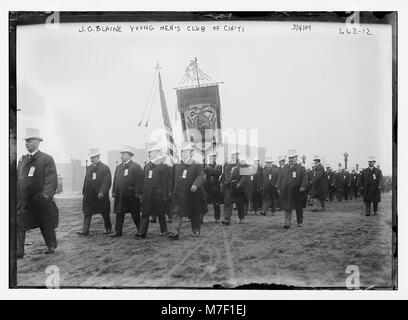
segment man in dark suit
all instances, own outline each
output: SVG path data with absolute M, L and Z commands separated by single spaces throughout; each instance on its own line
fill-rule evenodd
M 259 159 L 255 158 L 257 159 L 254 159 L 254 165 L 257 170 L 255 174 L 253 175 L 251 179 L 252 185 L 252 193 L 251 200 L 252 208 L 256 214 L 260 208 L 261 210 L 262 208 L 262 196 L 263 174 L 263 168 L 261 167 Z
M 248 164 L 247 160 L 241 157 L 239 165 L 239 172 L 238 170 L 239 177 L 237 182 L 233 190 L 234 203 L 236 203 L 238 214 L 240 224 L 246 223 L 245 218 L 248 212 L 249 204 L 252 194 L 252 182 L 251 178 L 256 172 L 255 167 Z
M 278 181 L 279 191 L 281 198 L 282 208 L 285 212 L 285 216 L 284 229 L 290 229 L 293 208 L 296 212 L 297 222 L 297 227 L 302 227 L 303 223 L 304 195 L 308 183 L 306 170 L 303 165 L 297 163 L 297 154 L 295 150 L 289 150 L 288 155 L 289 160 L 288 165 L 284 167 Z
M 221 197 L 220 179 L 222 172 L 222 166 L 216 163 L 217 156 L 216 152 L 211 152 L 210 156 L 211 158 L 210 163 L 205 166 L 204 173 L 206 181 L 205 186 L 206 192 L 208 196 L 208 203 L 213 204 L 214 212 L 214 216 L 215 222 L 219 223 L 221 213 L 220 209 Z
M 326 170 L 327 182 L 328 198 L 330 202 L 333 201 L 334 196 L 335 192 L 335 174 L 332 170 L 330 165 L 328 164 L 326 164 Z
M 314 164 L 310 180 L 311 190 L 311 198 L 319 201 L 321 207 L 321 211 L 324 212 L 326 208 L 325 205 L 327 194 L 327 183 L 326 174 L 319 155 L 315 155 L 313 161 L 314 159 Z M 313 208 L 312 211 L 318 211 L 318 208 Z
M 143 171 L 139 164 L 132 161 L 132 158 L 134 154 L 131 147 L 124 146 L 121 151 L 121 157 L 122 163 L 117 166 L 115 172 L 112 191 L 112 196 L 114 199 L 114 213 L 116 214 L 115 233 L 110 236 L 113 237 L 118 237 L 122 236 L 122 232 L 125 216 L 125 214 L 130 212 L 137 229 L 136 237 L 140 236 L 140 201 L 143 185 Z
M 350 198 L 351 200 L 353 196 L 355 200 L 356 199 L 358 198 L 358 188 L 359 176 L 358 171 L 357 173 L 355 169 L 353 169 L 350 175 Z
M 342 201 L 344 197 L 344 192 L 345 180 L 346 176 L 344 173 L 345 171 L 343 167 L 342 169 L 342 165 L 340 162 L 338 165 L 339 167 L 337 172 L 336 173 L 335 177 L 336 197 L 338 201 Z
M 278 180 L 276 181 L 279 181 L 279 176 L 281 175 L 282 171 L 286 164 L 286 161 L 285 156 L 281 155 L 279 156 L 278 157 L 278 165 L 277 169 L 278 175 Z M 275 196 L 275 210 L 281 211 L 281 200 L 280 196 L 278 192 L 278 186 L 276 182 L 275 191 L 276 189 Z
M 267 156 L 265 160 L 266 164 L 265 169 L 264 167 L 263 172 L 262 183 L 263 181 L 262 190 L 263 190 L 262 199 L 263 198 L 261 215 L 265 216 L 268 209 L 270 208 L 272 213 L 276 212 L 275 211 L 276 189 L 276 187 L 279 175 L 278 171 L 276 167 L 273 163 L 272 157 Z
M 44 140 L 39 136 L 39 130 L 30 128 L 26 130 L 25 145 L 28 153 L 21 158 L 18 164 L 17 171 L 17 258 L 23 258 L 25 241 L 26 231 L 39 227 L 48 249 L 44 253 L 49 254 L 53 254 L 57 246 L 57 242 L 55 230 L 58 224 L 58 210 L 53 200 L 58 185 L 58 181 L 55 163 L 51 156 L 39 150 L 39 143 Z
M 224 164 L 223 174 L 221 180 L 221 185 L 223 190 L 224 196 L 224 218 L 221 223 L 225 225 L 230 225 L 232 213 L 233 205 L 234 201 L 235 203 L 236 185 L 240 177 L 239 172 L 239 152 L 231 152 L 231 161 Z M 241 221 L 244 217 L 240 216 Z
M 370 156 L 368 160 L 368 168 L 364 169 L 361 175 L 360 180 L 360 184 L 361 191 L 366 208 L 366 216 L 371 216 L 371 203 L 372 205 L 375 216 L 378 210 L 378 202 L 380 202 L 380 195 L 382 187 L 382 181 L 383 177 L 380 169 L 374 166 L 376 161 L 374 156 Z
M 186 217 L 190 218 L 192 233 L 193 237 L 198 237 L 200 235 L 201 227 L 201 220 L 203 212 L 203 205 L 204 199 L 201 190 L 205 182 L 202 165 L 195 162 L 192 157 L 192 153 L 195 147 L 187 141 L 181 149 L 181 162 L 175 165 L 175 171 L 173 197 L 173 213 L 172 232 L 169 237 L 175 240 L 179 239 L 180 232 L 183 218 Z
M 166 205 L 171 196 L 171 191 L 169 188 L 169 181 L 170 169 L 168 165 L 164 163 L 165 157 L 161 152 L 161 146 L 154 146 L 148 150 L 148 154 L 150 161 L 146 163 L 143 170 L 144 178 L 142 200 L 141 238 L 145 238 L 148 230 L 150 216 L 154 215 L 158 217 L 160 228 L 160 235 L 163 236 L 167 235 L 166 209 Z
M 97 214 L 101 214 L 104 220 L 105 234 L 111 233 L 112 227 L 110 217 L 110 205 L 109 192 L 111 185 L 111 173 L 109 167 L 100 161 L 100 153 L 98 149 L 90 149 L 89 155 L 91 163 L 86 169 L 86 171 L 83 188 L 83 200 L 82 205 L 84 217 L 83 229 L 76 233 L 80 235 L 89 235 L 89 232 L 91 223 L 92 215 Z

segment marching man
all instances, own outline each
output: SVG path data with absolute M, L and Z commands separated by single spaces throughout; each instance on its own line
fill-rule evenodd
M 163 236 L 167 235 L 166 210 L 166 205 L 171 196 L 171 191 L 169 187 L 169 181 L 170 169 L 168 165 L 164 163 L 165 156 L 161 154 L 161 146 L 154 146 L 148 150 L 148 154 L 150 161 L 146 163 L 143 170 L 144 176 L 142 203 L 141 238 L 145 238 L 148 230 L 149 222 L 149 217 L 153 215 L 158 217 L 160 228 L 160 235 Z
M 115 172 L 112 191 L 112 196 L 114 199 L 114 213 L 116 214 L 115 233 L 110 236 L 113 237 L 118 237 L 122 236 L 122 232 L 125 216 L 125 214 L 130 212 L 137 229 L 136 237 L 140 236 L 139 232 L 140 224 L 140 198 L 142 193 L 143 183 L 143 171 L 139 164 L 132 161 L 132 158 L 134 154 L 130 147 L 124 146 L 121 151 L 121 157 L 122 163 L 117 166 Z
M 221 210 L 220 212 L 221 193 L 220 184 L 219 180 L 222 173 L 222 166 L 216 163 L 217 153 L 212 151 L 210 155 L 211 158 L 210 163 L 206 165 L 204 170 L 206 182 L 205 186 L 208 196 L 209 203 L 213 204 L 214 210 L 214 219 L 217 224 L 220 219 Z
M 369 156 L 368 162 L 369 168 L 364 169 L 360 177 L 360 183 L 359 183 L 365 204 L 366 208 L 366 216 L 371 216 L 371 203 L 372 205 L 375 216 L 378 210 L 378 203 L 380 200 L 380 196 L 382 185 L 382 173 L 380 169 L 374 166 L 376 161 L 374 156 Z
M 267 166 L 263 169 L 263 187 L 262 185 L 263 195 L 262 197 L 263 201 L 261 215 L 266 215 L 268 208 L 271 208 L 271 212 L 274 213 L 275 211 L 276 189 L 276 185 L 278 180 L 279 174 L 277 168 L 273 164 L 272 157 L 266 157 L 265 161 Z
M 284 228 L 289 229 L 290 227 L 293 209 L 295 209 L 297 218 L 297 223 L 298 227 L 302 227 L 303 221 L 303 209 L 305 193 L 307 185 L 307 173 L 303 165 L 297 163 L 297 154 L 295 150 L 289 150 L 288 155 L 288 165 L 283 168 L 278 183 L 281 200 L 282 208 L 285 212 L 285 219 Z
M 80 235 L 89 235 L 89 232 L 91 223 L 92 215 L 100 213 L 104 220 L 105 234 L 111 233 L 112 226 L 110 218 L 110 206 L 109 191 L 111 187 L 111 173 L 109 167 L 100 161 L 100 156 L 101 154 L 98 149 L 90 149 L 89 155 L 91 163 L 86 169 L 86 173 L 83 188 L 83 199 L 82 206 L 84 217 L 83 230 L 76 233 Z
M 326 207 L 325 206 L 326 199 L 327 195 L 327 181 L 326 174 L 319 155 L 315 155 L 313 161 L 314 159 L 314 166 L 312 172 L 310 184 L 311 186 L 311 195 L 312 199 L 315 199 L 319 201 L 321 207 L 321 211 L 324 212 Z M 318 208 L 313 208 L 312 211 L 318 211 Z
M 173 196 L 173 217 L 172 226 L 173 232 L 168 236 L 175 240 L 179 240 L 180 231 L 183 217 L 189 217 L 191 222 L 192 236 L 197 237 L 200 235 L 201 219 L 203 212 L 203 194 L 201 188 L 205 182 L 202 165 L 196 163 L 191 156 L 194 149 L 192 144 L 187 142 L 184 145 L 181 150 L 181 163 L 175 165 L 174 187 Z
M 55 230 L 58 224 L 58 210 L 53 200 L 54 195 L 57 189 L 58 181 L 55 163 L 53 158 L 49 155 L 39 150 L 39 145 L 43 140 L 39 135 L 39 129 L 28 128 L 26 131 L 25 144 L 28 153 L 21 158 L 18 164 L 17 171 L 17 258 L 23 258 L 25 241 L 26 231 L 39 227 L 48 249 L 44 254 L 53 254 L 57 246 L 57 242 Z
M 222 177 L 221 181 L 221 185 L 224 193 L 224 220 L 222 220 L 222 224 L 226 225 L 230 225 L 233 207 L 233 204 L 236 200 L 236 186 L 238 182 L 240 177 L 239 170 L 240 166 L 239 161 L 239 152 L 231 152 L 231 163 L 225 163 Z M 244 219 L 244 216 L 238 216 L 241 221 Z

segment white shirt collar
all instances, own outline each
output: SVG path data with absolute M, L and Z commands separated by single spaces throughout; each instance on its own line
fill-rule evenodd
M 39 150 L 39 149 L 38 149 L 33 152 L 28 154 L 31 156 L 34 156 Z

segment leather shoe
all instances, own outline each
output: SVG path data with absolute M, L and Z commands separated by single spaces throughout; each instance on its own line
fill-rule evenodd
M 179 240 L 179 234 L 169 234 L 169 238 L 176 240 Z
M 43 252 L 46 254 L 53 254 L 55 252 L 55 248 L 53 247 L 49 247 L 47 251 Z
M 122 235 L 122 233 L 116 233 L 116 232 L 113 234 L 109 236 L 113 238 L 116 237 L 121 237 Z

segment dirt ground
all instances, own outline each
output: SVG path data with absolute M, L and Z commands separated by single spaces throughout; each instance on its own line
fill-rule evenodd
M 283 230 L 283 212 L 277 212 L 273 215 L 260 216 L 250 212 L 247 218 L 247 224 L 238 224 L 235 210 L 233 223 L 227 227 L 213 222 L 211 211 L 206 215 L 200 238 L 191 237 L 189 222 L 184 222 L 181 239 L 177 242 L 159 235 L 158 223 L 150 223 L 148 238 L 135 240 L 135 227 L 130 215 L 126 216 L 123 238 L 111 238 L 104 234 L 102 216 L 94 216 L 91 229 L 92 235 L 88 237 L 81 237 L 74 233 L 82 227 L 81 198 L 61 196 L 56 200 L 60 210 L 60 224 L 57 230 L 58 246 L 55 255 L 44 255 L 45 247 L 39 229 L 27 233 L 26 256 L 18 261 L 17 274 L 17 286 L 45 286 L 50 271 L 49 266 L 56 266 L 60 274 L 60 287 L 219 287 L 234 287 L 253 283 L 297 286 L 304 287 L 345 287 L 347 265 L 353 265 L 359 267 L 361 288 L 390 287 L 392 266 L 391 253 L 392 244 L 391 229 L 391 194 L 382 195 L 379 215 L 366 217 L 362 200 L 355 200 L 329 203 L 327 213 L 311 212 L 309 206 L 305 211 L 303 228 L 297 228 L 295 221 L 289 230 Z M 116 220 L 112 214 L 112 224 Z

